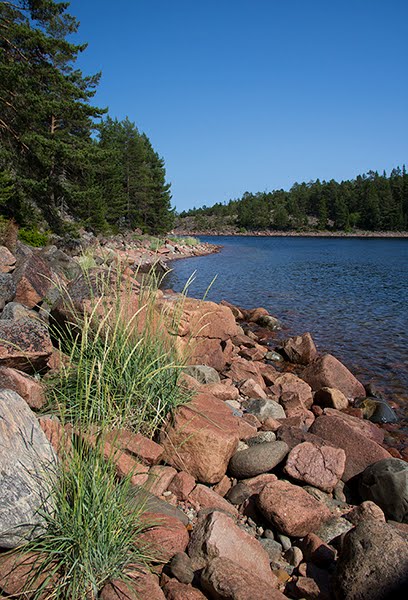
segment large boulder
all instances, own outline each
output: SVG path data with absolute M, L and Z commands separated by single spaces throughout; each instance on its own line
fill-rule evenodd
M 318 488 L 327 492 L 331 492 L 341 478 L 344 472 L 346 458 L 344 450 L 340 448 L 335 448 L 328 445 L 318 445 L 306 441 L 294 447 L 289 454 L 285 467 L 285 472 L 290 476 L 295 479 Z
M 0 390 L 0 548 L 14 548 L 26 540 L 42 533 L 44 521 L 41 512 L 51 508 L 49 496 L 53 473 L 56 466 L 56 455 L 51 445 L 44 434 L 34 414 L 23 399 L 11 390 Z
M 317 350 L 313 340 L 311 334 L 307 332 L 301 336 L 290 338 L 282 344 L 282 350 L 290 362 L 298 364 L 307 365 L 313 361 L 317 356 Z
M 387 518 L 399 522 L 408 523 L 408 463 L 402 460 L 394 458 L 387 458 L 367 467 L 363 472 L 359 480 L 359 491 L 363 500 L 371 500 L 383 510 Z
M 364 387 L 344 365 L 340 361 L 330 354 L 325 354 L 307 366 L 302 373 L 302 379 L 308 383 L 315 392 L 323 387 L 335 388 L 341 391 L 347 398 L 352 399 L 359 397 L 365 397 L 365 391 Z
M 14 280 L 16 284 L 16 301 L 30 308 L 34 307 L 46 296 L 48 291 L 52 286 L 52 272 L 48 265 L 44 262 L 38 254 L 33 254 L 21 263 L 17 268 L 13 274 Z
M 231 410 L 225 403 L 210 394 L 202 393 L 196 395 L 192 402 L 180 408 L 176 411 L 173 421 L 160 433 L 160 442 L 164 449 L 164 459 L 171 465 L 180 470 L 186 471 L 202 483 L 217 483 L 225 475 L 229 460 L 236 450 L 239 438 L 238 423 Z
M 195 569 L 200 569 L 211 563 L 217 557 L 231 560 L 241 568 L 250 572 L 259 579 L 275 588 L 275 579 L 270 568 L 268 554 L 256 539 L 237 526 L 232 518 L 221 512 L 216 511 L 200 518 L 192 532 L 188 548 L 188 553 L 192 560 Z
M 298 537 L 303 537 L 309 533 L 315 531 L 322 523 L 330 518 L 331 514 L 328 508 L 313 497 L 306 491 L 300 487 L 285 481 L 281 480 L 266 485 L 259 494 L 258 501 L 258 506 L 262 514 L 282 533 L 289 536 Z
M 248 379 L 252 379 L 263 388 L 265 388 L 265 383 L 262 375 L 258 366 L 256 362 L 252 362 L 245 359 L 241 357 L 234 357 L 232 360 L 229 369 L 223 373 L 235 383 L 240 383 Z
M 51 355 L 52 351 L 52 345 L 48 330 L 45 324 L 38 319 L 34 319 L 30 317 L 21 319 L 17 321 L 9 320 L 0 320 L 0 339 L 2 342 L 0 345 L 0 365 L 14 368 L 31 373 L 46 368 L 48 359 Z
M 16 287 L 12 276 L 8 273 L 0 273 L 0 310 L 3 310 L 4 306 L 14 298 L 16 291 Z
M 399 534 L 389 525 L 374 521 L 363 521 L 353 530 L 346 534 L 338 560 L 333 585 L 333 595 L 338 600 L 387 600 L 408 597 L 408 546 Z
M 370 439 L 356 429 L 351 426 L 344 420 L 336 416 L 330 416 L 324 415 L 317 418 L 310 428 L 311 433 L 321 437 L 333 446 L 344 450 L 346 457 L 346 463 L 342 480 L 346 482 L 355 476 L 363 472 L 366 467 L 383 459 L 392 457 L 387 451 L 374 441 Z

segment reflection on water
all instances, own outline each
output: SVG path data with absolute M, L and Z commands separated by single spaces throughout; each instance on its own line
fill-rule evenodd
M 190 296 L 202 297 L 214 276 L 218 276 L 208 294 L 208 299 L 218 301 L 224 299 L 244 307 L 264 306 L 284 323 L 286 336 L 310 331 L 320 351 L 333 353 L 340 359 L 364 382 L 371 381 L 391 399 L 399 403 L 404 411 L 408 411 L 408 368 L 407 340 L 408 320 L 408 239 L 367 239 L 226 237 L 203 237 L 202 240 L 224 245 L 220 254 L 173 262 L 173 271 L 164 284 L 180 292 L 191 273 L 196 271 L 196 278 L 190 289 Z

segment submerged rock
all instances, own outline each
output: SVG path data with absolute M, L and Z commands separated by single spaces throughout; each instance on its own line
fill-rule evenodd
M 363 399 L 356 401 L 355 406 L 362 409 L 365 418 L 375 423 L 394 423 L 398 421 L 397 415 L 385 400 L 373 397 L 368 397 Z

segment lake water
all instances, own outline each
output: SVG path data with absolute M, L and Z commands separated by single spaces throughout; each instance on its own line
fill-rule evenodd
M 246 308 L 261 306 L 280 319 L 285 328 L 282 337 L 311 332 L 320 352 L 330 352 L 344 362 L 363 383 L 373 381 L 386 397 L 400 405 L 405 418 L 408 414 L 408 239 L 312 238 L 286 237 L 221 236 L 217 237 L 201 237 L 200 240 L 224 245 L 220 253 L 203 257 L 174 261 L 172 265 L 173 270 L 166 280 L 166 286 L 180 292 L 191 274 L 196 271 L 195 280 L 189 291 L 190 296 L 202 298 L 215 275 L 217 277 L 206 298 L 217 302 L 223 299 Z

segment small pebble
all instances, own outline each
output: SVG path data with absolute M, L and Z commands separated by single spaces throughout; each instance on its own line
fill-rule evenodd
M 282 534 L 278 534 L 278 539 L 282 546 L 284 551 L 286 551 L 290 549 L 292 545 L 291 542 L 290 538 Z

